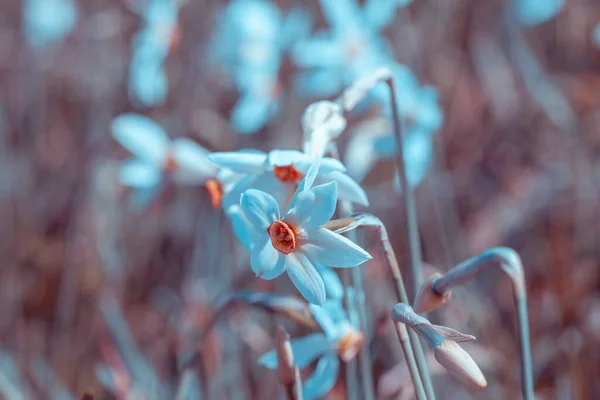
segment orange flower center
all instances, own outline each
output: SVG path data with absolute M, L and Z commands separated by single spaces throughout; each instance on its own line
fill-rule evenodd
M 279 251 L 284 254 L 288 254 L 293 251 L 296 246 L 296 234 L 293 227 L 289 225 L 282 221 L 276 221 L 268 227 L 267 231 L 270 237 L 273 247 Z
M 216 179 L 211 179 L 206 182 L 206 188 L 208 192 L 212 206 L 215 208 L 219 208 L 222 204 L 223 192 L 223 187 Z
M 341 339 L 338 345 L 338 353 L 340 357 L 344 362 L 348 362 L 354 358 L 359 352 L 365 340 L 364 335 L 359 331 L 351 330 Z
M 164 161 L 164 170 L 167 172 L 174 172 L 177 168 L 178 167 L 176 158 L 172 149 L 168 150 L 168 151 Z
M 274 166 L 274 174 L 280 181 L 285 182 L 296 182 L 303 178 L 303 174 L 296 170 L 292 164 L 287 166 Z

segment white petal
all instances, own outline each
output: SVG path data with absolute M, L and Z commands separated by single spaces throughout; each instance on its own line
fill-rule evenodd
M 318 228 L 318 229 L 305 232 L 306 236 L 300 243 L 300 250 L 305 254 L 313 261 L 331 267 L 353 267 L 362 263 L 372 258 L 368 253 L 359 246 L 350 240 L 325 228 Z
M 260 236 L 255 230 L 243 213 L 239 204 L 236 204 L 226 208 L 226 213 L 229 217 L 231 221 L 234 233 L 238 239 L 246 248 L 251 249 L 252 247 L 257 241 Z
M 259 237 L 251 250 L 251 267 L 254 273 L 259 277 L 266 280 L 274 279 L 280 275 L 285 271 L 285 256 L 273 247 L 269 236 L 265 234 L 265 235 Z
M 302 192 L 295 197 L 290 205 L 290 209 L 288 213 L 284 218 L 289 220 L 296 228 L 309 230 L 317 228 L 329 221 L 335 212 L 337 200 L 337 184 L 331 181 L 329 184 L 321 185 Z
M 309 308 L 315 319 L 319 324 L 325 334 L 329 338 L 334 340 L 337 339 L 338 333 L 338 328 L 329 310 L 330 309 L 329 305 L 335 302 L 337 304 L 342 304 L 336 300 L 328 300 L 324 303 L 323 307 L 314 305 L 315 304 L 309 304 Z
M 208 155 L 208 158 L 217 165 L 222 168 L 228 168 L 238 173 L 247 174 L 257 174 L 263 172 L 267 156 L 265 153 L 254 151 L 239 151 L 237 152 L 222 152 L 212 153 Z
M 170 141 L 164 130 L 160 125 L 148 118 L 138 114 L 129 113 L 118 116 L 112 122 L 112 130 L 113 138 L 138 158 L 151 163 L 162 165 L 169 145 Z
M 330 299 L 343 300 L 344 294 L 344 288 L 336 272 L 332 268 L 328 267 L 318 264 L 317 266 L 318 270 L 322 277 L 325 283 L 327 297 L 328 301 Z
M 338 196 L 340 200 L 345 200 L 365 206 L 369 206 L 367 195 L 360 185 L 346 174 L 339 171 L 334 171 L 318 177 L 317 183 L 324 183 L 333 181 L 338 183 Z
M 330 353 L 320 359 L 313 375 L 304 382 L 303 386 L 303 396 L 305 400 L 314 400 L 322 397 L 328 393 L 333 387 L 338 379 L 339 369 L 339 359 L 335 353 Z
M 207 158 L 208 151 L 197 143 L 187 138 L 174 139 L 173 148 L 174 156 L 178 167 L 175 173 L 174 180 L 183 184 L 202 184 L 207 180 L 216 176 L 217 172 L 217 167 L 211 162 Z
M 161 170 L 153 165 L 135 159 L 131 159 L 122 163 L 120 170 L 120 179 L 122 183 L 128 186 L 138 188 L 150 188 L 159 184 L 162 176 Z
M 326 294 L 323 280 L 313 264 L 308 259 L 305 255 L 298 252 L 292 252 L 286 256 L 286 267 L 289 277 L 296 287 L 306 300 L 313 304 L 322 305 L 326 298 Z
M 270 195 L 261 191 L 253 189 L 249 189 L 241 195 L 240 203 L 245 216 L 257 231 L 261 233 L 265 232 L 269 226 L 279 218 L 279 208 L 275 199 Z
M 332 344 L 323 333 L 315 333 L 298 339 L 291 340 L 292 351 L 295 364 L 300 368 L 306 367 L 313 361 L 325 352 L 332 348 Z M 271 350 L 260 357 L 258 362 L 268 368 L 273 369 L 277 368 L 277 359 L 275 350 Z
M 308 156 L 300 151 L 294 150 L 272 150 L 268 156 L 269 164 L 273 166 L 286 166 L 293 165 L 299 162 L 304 162 L 310 160 Z

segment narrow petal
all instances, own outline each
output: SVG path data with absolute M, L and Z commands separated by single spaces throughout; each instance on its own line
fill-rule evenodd
M 369 202 L 366 193 L 358 183 L 345 173 L 338 171 L 334 171 L 318 177 L 317 183 L 324 183 L 333 181 L 338 183 L 338 196 L 340 200 L 346 200 L 364 206 L 368 206 Z
M 324 353 L 332 348 L 332 344 L 323 333 L 314 333 L 298 339 L 293 339 L 291 342 L 292 350 L 295 364 L 300 368 L 304 368 Z M 275 350 L 271 350 L 260 357 L 258 363 L 268 368 L 273 369 L 277 368 L 277 359 Z
M 349 32 L 365 29 L 359 25 L 364 21 L 361 16 L 361 10 L 359 4 L 353 0 L 321 0 L 320 2 L 321 8 L 328 23 L 332 30 L 339 32 Z
M 251 267 L 254 273 L 259 277 L 266 280 L 274 279 L 280 275 L 285 271 L 285 256 L 274 248 L 268 235 L 264 235 L 259 237 L 251 250 Z
M 329 311 L 330 307 L 328 306 L 335 300 L 328 300 L 324 303 L 323 307 L 312 304 L 308 306 L 315 319 L 319 324 L 326 336 L 331 339 L 336 339 L 338 334 L 338 328 L 330 312 Z M 336 303 L 340 303 L 337 300 Z
M 299 151 L 295 150 L 272 150 L 268 156 L 269 164 L 273 166 L 286 166 L 293 165 L 296 163 L 306 161 L 310 158 L 305 154 Z
M 332 66 L 336 66 L 343 57 L 343 49 L 339 42 L 321 33 L 312 38 L 299 41 L 292 49 L 292 57 L 299 67 L 304 68 L 316 68 Z
M 270 195 L 261 191 L 253 189 L 249 189 L 241 195 L 240 203 L 243 211 L 246 217 L 254 227 L 254 229 L 261 233 L 265 232 L 270 225 L 280 217 L 279 208 L 275 199 Z
M 122 163 L 120 170 L 120 179 L 123 184 L 131 187 L 140 188 L 149 188 L 157 186 L 161 180 L 162 174 L 158 168 L 151 164 L 146 163 L 136 159 L 131 159 Z
M 208 151 L 197 143 L 187 138 L 181 138 L 175 140 L 173 144 L 173 152 L 178 166 L 174 178 L 178 182 L 184 184 L 202 184 L 208 179 L 216 176 L 217 172 L 217 168 L 207 157 Z
M 314 400 L 322 397 L 332 389 L 338 379 L 339 371 L 339 359 L 335 353 L 331 353 L 322 357 L 319 361 L 313 375 L 304 382 L 303 395 L 305 400 Z
M 252 134 L 263 128 L 271 117 L 276 109 L 276 104 L 269 98 L 252 94 L 246 94 L 236 103 L 232 111 L 231 119 L 232 125 L 237 132 L 241 134 Z
M 324 303 L 326 296 L 324 281 L 314 266 L 305 255 L 297 252 L 292 252 L 286 256 L 286 267 L 289 277 L 296 287 L 306 300 L 313 304 L 320 305 Z
M 221 168 L 227 168 L 232 170 L 235 172 L 245 174 L 257 174 L 263 171 L 267 158 L 267 154 L 257 151 L 238 151 L 236 152 L 222 152 L 212 153 L 208 155 L 208 159 Z
M 164 160 L 170 141 L 164 130 L 160 125 L 148 118 L 138 114 L 129 113 L 121 115 L 113 119 L 111 127 L 113 138 L 121 144 L 125 148 L 137 157 L 150 163 L 161 164 Z
M 327 299 L 343 300 L 344 294 L 344 288 L 336 272 L 331 268 L 323 265 L 317 264 L 317 268 L 323 279 L 325 284 Z
M 353 267 L 362 263 L 372 258 L 368 253 L 359 246 L 348 239 L 325 228 L 318 228 L 318 229 L 306 232 L 306 236 L 300 244 L 300 250 L 305 254 L 313 261 L 331 267 Z
M 260 236 L 246 218 L 243 213 L 238 203 L 227 208 L 226 209 L 226 213 L 231 221 L 234 233 L 238 239 L 246 248 L 251 249 L 255 242 L 256 243 Z
M 309 230 L 318 228 L 330 220 L 334 213 L 336 208 L 337 198 L 337 185 L 334 181 L 327 184 L 318 186 L 305 191 L 303 191 L 296 196 L 290 206 L 290 210 L 283 219 L 289 219 L 296 228 Z

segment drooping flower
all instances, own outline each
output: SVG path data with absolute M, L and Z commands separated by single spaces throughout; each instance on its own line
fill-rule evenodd
M 365 340 L 364 335 L 351 324 L 342 305 L 342 299 L 327 300 L 322 307 L 309 305 L 311 312 L 325 333 L 316 333 L 290 341 L 295 361 L 299 368 L 304 368 L 310 365 L 313 361 L 318 360 L 314 373 L 303 383 L 303 397 L 307 400 L 320 398 L 329 392 L 334 386 L 339 374 L 340 358 L 345 362 L 349 362 L 357 355 Z M 268 368 L 277 369 L 277 359 L 275 350 L 271 350 L 260 357 L 258 362 Z
M 77 21 L 77 10 L 76 6 L 72 0 L 25 0 L 23 10 L 23 18 L 25 34 L 28 41 L 31 45 L 37 48 L 41 48 L 47 45 L 60 41 L 72 31 Z
M 362 205 L 368 205 L 368 200 L 366 194 L 359 184 L 346 174 L 344 165 L 336 159 L 330 158 L 314 158 L 302 152 L 294 150 L 273 150 L 267 154 L 260 151 L 242 150 L 237 152 L 212 153 L 207 157 L 221 168 L 227 168 L 243 176 L 237 181 L 227 196 L 238 201 L 241 193 L 250 187 L 267 192 L 276 199 L 281 208 L 285 208 L 300 181 L 304 178 L 313 162 L 318 161 L 320 165 L 315 181 L 316 185 L 331 182 L 336 182 L 340 200 L 347 200 Z
M 258 277 L 269 280 L 277 277 L 287 271 L 288 275 L 301 294 L 311 303 L 321 305 L 326 299 L 325 283 L 318 269 L 321 265 L 333 267 L 354 267 L 370 259 L 370 255 L 360 247 L 348 239 L 323 227 L 331 218 L 335 211 L 337 199 L 337 184 L 333 182 L 313 187 L 319 168 L 317 164 L 311 167 L 293 195 L 287 212 L 282 215 L 278 203 L 270 194 L 254 189 L 249 189 L 243 193 L 240 203 L 244 216 L 250 223 L 255 235 L 255 241 L 251 248 L 251 267 Z
M 274 3 L 264 0 L 233 0 L 219 15 L 216 33 L 210 46 L 208 56 L 212 63 L 232 76 L 233 82 L 240 93 L 240 98 L 234 106 L 231 117 L 232 126 L 239 134 L 252 134 L 259 130 L 277 113 L 282 95 L 281 85 L 278 75 L 284 52 L 291 42 L 308 30 L 310 23 L 308 16 L 304 11 L 294 10 L 285 18 Z
M 534 26 L 545 22 L 555 17 L 561 11 L 564 6 L 564 0 L 513 0 L 516 17 L 521 24 L 528 26 Z
M 122 114 L 112 121 L 112 133 L 115 140 L 132 153 L 135 157 L 123 162 L 120 169 L 120 180 L 125 185 L 142 189 L 156 187 L 166 175 L 180 185 L 202 185 L 217 176 L 217 167 L 209 161 L 207 157 L 208 151 L 192 140 L 185 138 L 170 139 L 162 127 L 148 118 L 138 114 Z
M 331 95 L 341 90 L 342 86 L 350 84 L 366 73 L 393 62 L 387 41 L 381 33 L 381 29 L 391 22 L 397 8 L 407 4 L 411 1 L 391 1 L 371 0 L 363 7 L 355 0 L 320 0 L 321 8 L 329 25 L 329 30 L 316 32 L 312 37 L 298 42 L 292 49 L 292 57 L 298 66 L 308 69 L 299 75 L 297 85 L 299 91 L 307 95 L 321 97 Z

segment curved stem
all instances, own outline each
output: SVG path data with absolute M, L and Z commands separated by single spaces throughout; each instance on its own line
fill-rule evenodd
M 343 233 L 361 227 L 368 227 L 376 229 L 380 236 L 380 241 L 383 247 L 385 258 L 394 280 L 396 294 L 402 303 L 410 304 L 397 260 L 389 239 L 385 226 L 380 219 L 370 214 L 358 214 L 354 216 L 331 221 L 323 226 L 337 233 Z M 415 361 L 421 378 L 417 381 L 413 380 L 416 392 L 419 385 L 422 385 L 428 399 L 434 400 L 435 397 L 423 350 L 418 335 L 412 330 L 408 330 L 408 341 L 410 345 L 404 353 L 408 363 L 412 357 Z M 431 391 L 431 395 L 427 388 L 428 386 Z
M 488 269 L 499 266 L 511 279 L 515 307 L 517 315 L 518 332 L 520 347 L 522 392 L 524 400 L 534 400 L 534 391 L 529 333 L 528 315 L 524 273 L 521 260 L 517 252 L 512 249 L 504 247 L 490 248 L 479 255 L 470 258 L 460 263 L 445 274 L 434 280 L 432 288 L 439 295 L 444 295 L 453 288 L 471 280 L 478 274 Z

